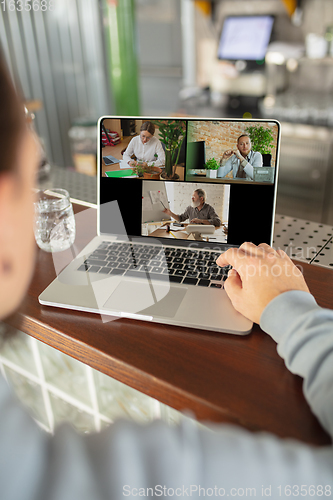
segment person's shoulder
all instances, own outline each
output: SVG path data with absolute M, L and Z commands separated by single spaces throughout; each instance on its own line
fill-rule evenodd
M 135 145 L 137 141 L 140 136 L 133 136 L 130 140 L 128 144 L 128 146 L 131 145 L 133 146 L 134 143 Z
M 213 206 L 207 203 L 204 203 L 203 208 L 212 209 L 213 209 Z

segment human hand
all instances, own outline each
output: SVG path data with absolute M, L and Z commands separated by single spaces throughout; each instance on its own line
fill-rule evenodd
M 223 155 L 223 159 L 229 159 L 234 153 L 235 155 L 235 151 L 231 150 L 226 150 Z
M 199 218 L 195 218 L 191 220 L 190 223 L 197 224 L 202 224 L 202 220 L 198 219 Z
M 132 167 L 138 166 L 137 165 L 138 162 L 134 160 L 132 160 L 127 163 Z
M 235 149 L 234 153 L 236 156 L 240 161 L 244 160 L 244 158 L 238 149 Z
M 272 299 L 285 292 L 292 290 L 299 290 L 309 292 L 307 285 L 301 272 L 293 263 L 284 251 L 280 250 L 276 250 L 264 243 L 257 246 L 252 243 L 246 242 L 238 248 L 232 248 L 223 253 L 215 262 L 222 267 L 229 265 L 234 266 L 229 272 L 224 285 L 226 291 L 235 309 L 254 322 L 259 323 L 262 312 Z

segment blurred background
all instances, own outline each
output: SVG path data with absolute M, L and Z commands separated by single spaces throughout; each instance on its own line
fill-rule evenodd
M 96 122 L 100 115 L 190 116 L 215 117 L 276 118 L 282 123 L 282 136 L 277 207 L 277 213 L 333 225 L 333 101 L 333 0 L 49 0 L 29 2 L 4 1 L 0 7 L 0 35 L 1 45 L 16 85 L 24 97 L 27 108 L 35 117 L 34 123 L 45 150 L 46 160 L 41 168 L 40 177 L 51 178 L 53 183 L 66 182 L 72 196 L 96 203 Z

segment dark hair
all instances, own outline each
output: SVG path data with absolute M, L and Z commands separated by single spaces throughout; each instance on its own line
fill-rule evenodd
M 204 204 L 206 201 L 206 194 L 205 190 L 204 190 L 200 188 L 199 188 L 194 191 L 195 192 L 197 193 L 199 198 L 203 197 L 202 198 L 204 199 Z
M 155 126 L 152 122 L 148 121 L 147 121 L 143 123 L 142 124 L 140 128 L 140 132 L 143 131 L 147 131 L 152 135 L 154 135 L 155 131 Z
M 0 172 L 0 183 L 2 173 L 16 170 L 17 163 L 18 147 L 19 142 L 23 136 L 26 126 L 25 121 L 23 104 L 20 103 L 15 90 L 5 62 L 3 53 L 0 45 L 0 97 L 1 101 L 0 110 L 0 149 L 1 153 Z M 0 347 L 2 347 L 2 343 L 8 338 L 13 336 L 18 330 L 8 326 L 7 324 L 2 324 L 0 331 Z
M 251 142 L 251 139 L 249 135 L 245 133 L 245 134 L 240 135 L 237 140 L 237 145 L 239 141 L 242 137 L 248 137 L 250 140 Z
M 19 102 L 17 95 L 6 65 L 2 51 L 0 46 L 0 96 L 1 101 L 0 110 L 0 149 L 1 153 L 0 172 L 14 170 L 17 163 L 17 156 L 18 144 L 24 133 L 25 125 L 24 111 L 23 104 Z

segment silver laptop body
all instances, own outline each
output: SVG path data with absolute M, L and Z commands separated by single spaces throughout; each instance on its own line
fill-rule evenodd
M 235 247 L 245 241 L 272 243 L 277 177 L 269 184 L 255 186 L 255 181 L 244 182 L 240 187 L 231 178 L 219 179 L 203 179 L 202 175 L 195 177 L 185 147 L 184 170 L 184 181 L 162 180 L 142 180 L 132 176 L 108 178 L 103 175 L 102 157 L 109 154 L 101 149 L 101 124 L 107 126 L 108 120 L 112 120 L 113 130 L 118 119 L 120 126 L 126 119 L 136 123 L 138 134 L 143 123 L 156 120 L 170 123 L 177 120 L 185 122 L 184 143 L 204 139 L 206 160 L 215 154 L 210 141 L 213 131 L 220 139 L 222 146 L 227 145 L 227 133 L 235 129 L 245 134 L 247 126 L 257 126 L 271 127 L 274 131 L 275 142 L 272 146 L 277 173 L 278 164 L 280 129 L 278 122 L 271 120 L 235 120 L 160 118 L 102 117 L 98 124 L 98 236 L 93 239 L 39 296 L 39 302 L 44 305 L 99 314 L 105 323 L 121 317 L 213 331 L 244 335 L 251 331 L 252 323 L 234 309 L 223 288 L 224 277 L 220 278 L 216 273 L 215 257 L 228 248 Z M 223 225 L 216 229 L 216 235 L 196 234 L 190 239 L 181 235 L 183 228 L 163 219 L 163 208 L 166 203 L 175 210 L 188 202 L 183 192 L 191 192 L 202 187 L 211 197 L 206 200 L 214 205 Z M 207 286 L 207 274 L 200 272 L 194 285 L 192 261 L 200 256 L 203 270 L 214 269 L 215 273 Z M 168 273 L 171 264 L 175 266 L 173 279 Z M 75 218 L 81 217 L 80 224 L 84 226 L 84 211 Z M 196 168 L 202 172 L 203 166 L 197 164 Z M 211 135 L 205 139 L 206 128 Z M 121 175 L 119 166 L 116 175 Z M 156 130 L 155 137 L 161 137 Z

